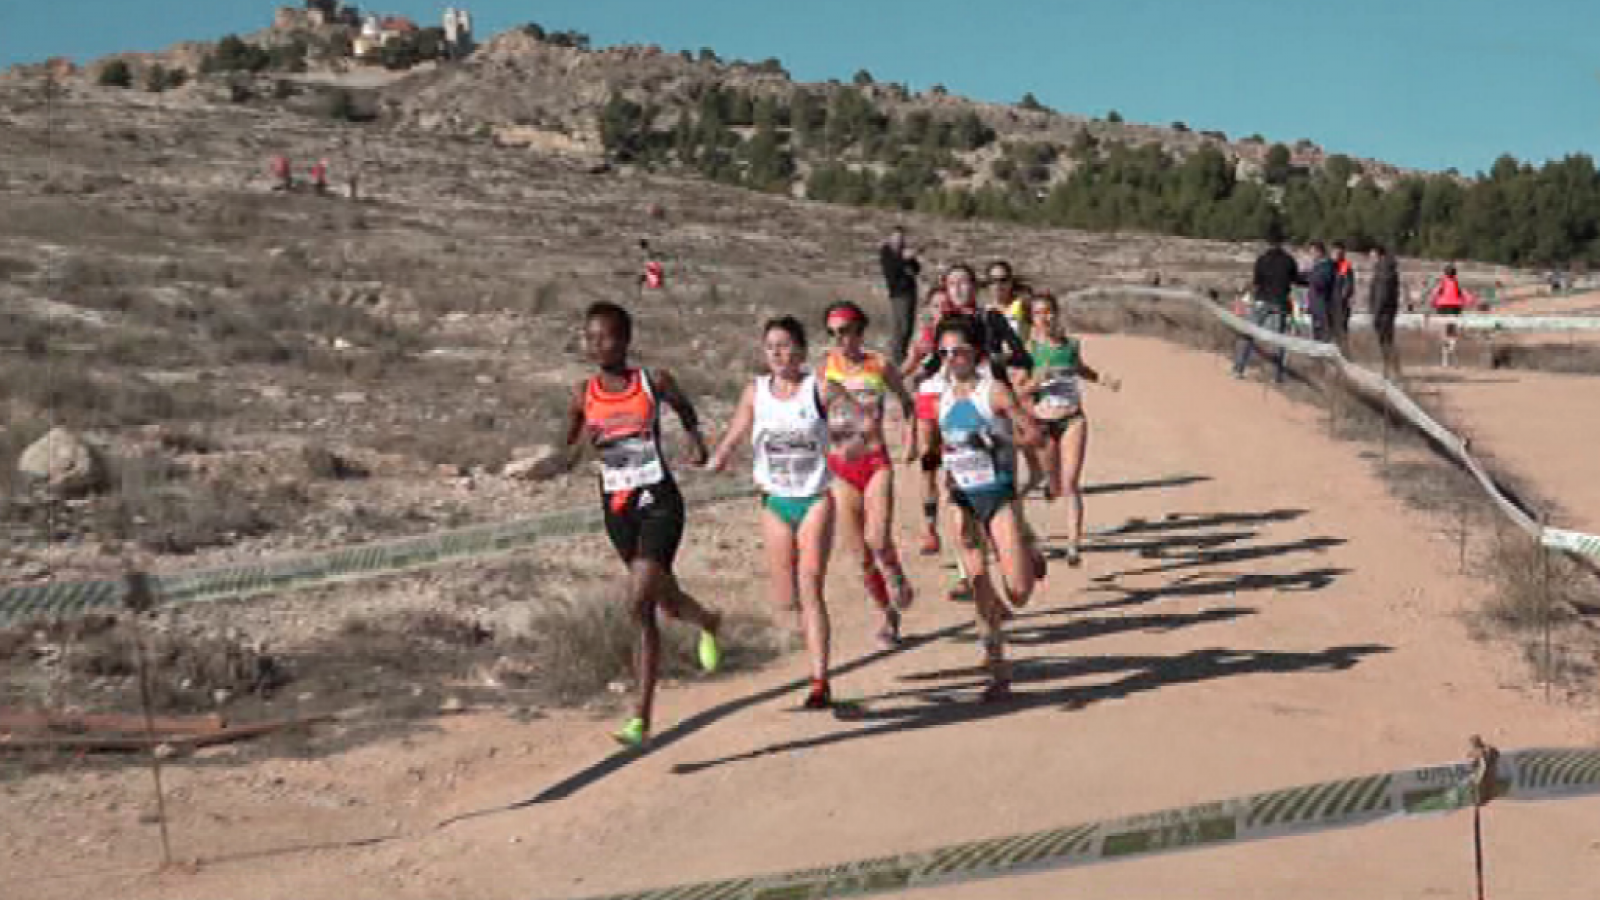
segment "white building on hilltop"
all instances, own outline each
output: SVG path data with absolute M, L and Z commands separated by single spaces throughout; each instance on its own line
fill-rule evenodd
M 460 59 L 470 54 L 474 45 L 472 30 L 471 13 L 467 10 L 448 6 L 443 13 L 443 28 L 447 59 Z

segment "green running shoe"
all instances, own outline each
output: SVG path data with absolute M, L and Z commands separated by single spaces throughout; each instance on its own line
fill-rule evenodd
M 703 671 L 709 674 L 717 672 L 722 662 L 722 656 L 719 644 L 715 633 L 703 629 L 700 634 L 697 650 L 698 662 Z
M 632 717 L 617 731 L 612 734 L 613 738 L 621 745 L 627 748 L 637 748 L 643 745 L 649 736 L 644 720 L 639 717 Z

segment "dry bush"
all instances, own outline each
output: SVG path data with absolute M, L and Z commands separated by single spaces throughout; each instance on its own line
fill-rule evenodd
M 143 641 L 151 681 L 153 706 L 156 712 L 187 712 L 214 708 L 218 702 L 249 694 L 268 694 L 289 680 L 275 657 L 236 634 L 192 633 L 141 626 L 126 616 L 93 615 L 77 618 L 35 621 L 22 628 L 0 630 L 0 658 L 7 661 L 0 683 L 10 694 L 37 703 L 48 699 L 37 695 L 40 685 L 28 669 L 42 665 L 54 671 L 57 683 L 54 688 L 93 708 L 138 708 L 139 639 Z
M 1595 581 L 1593 573 L 1563 554 L 1546 549 L 1537 541 L 1518 532 L 1506 534 L 1496 541 L 1484 563 L 1496 588 L 1483 610 L 1490 621 L 1514 632 L 1542 627 L 1548 621 L 1558 625 L 1572 620 L 1578 610 L 1595 608 Z
M 536 615 L 525 640 L 526 681 L 559 703 L 579 703 L 605 692 L 611 683 L 633 679 L 633 654 L 638 642 L 638 628 L 625 605 L 613 597 L 598 601 L 577 603 L 553 601 Z M 723 654 L 724 671 L 753 668 L 780 654 L 778 637 L 765 620 L 732 612 L 726 616 L 719 636 Z M 698 633 L 690 627 L 662 618 L 662 677 L 686 677 L 698 671 L 695 652 Z
M 517 634 L 497 632 L 472 616 L 450 611 L 414 610 L 398 614 L 352 617 L 325 644 L 295 654 L 289 668 L 304 686 L 357 688 L 399 679 L 411 679 L 423 690 L 470 676 L 474 671 L 491 671 L 510 688 L 528 690 L 554 704 L 578 705 L 607 694 L 612 683 L 631 680 L 638 632 L 624 605 L 612 598 L 608 602 L 552 603 L 541 608 Z M 725 671 L 754 668 L 776 656 L 780 647 L 766 621 L 747 616 L 729 615 L 720 634 Z M 683 678 L 699 672 L 695 660 L 696 630 L 664 619 L 662 678 Z
M 207 547 L 228 545 L 246 537 L 259 536 L 287 526 L 305 513 L 310 501 L 298 488 L 279 483 L 251 492 L 234 481 L 185 481 L 182 470 L 160 455 L 113 460 L 113 492 L 100 500 L 95 509 L 97 529 L 103 537 L 134 541 L 155 552 L 184 555 Z
M 0 281 L 15 280 L 19 281 L 35 274 L 38 270 L 37 266 L 30 260 L 9 256 L 0 256 Z
M 205 419 L 211 408 L 199 389 L 189 385 L 165 386 L 130 374 L 103 374 L 89 370 L 84 360 L 55 355 L 47 360 L 28 361 L 0 358 L 0 399 L 15 401 L 49 416 L 59 424 L 76 429 L 114 429 L 176 419 Z

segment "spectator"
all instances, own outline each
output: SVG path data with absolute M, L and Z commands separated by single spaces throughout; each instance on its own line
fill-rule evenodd
M 897 368 L 903 363 L 912 334 L 918 303 L 917 279 L 920 272 L 920 265 L 915 252 L 907 248 L 904 229 L 898 225 L 880 248 L 880 262 L 892 309 L 890 356 Z
M 1306 283 L 1294 258 L 1283 249 L 1281 231 L 1274 225 L 1267 234 L 1268 247 L 1255 262 L 1251 289 L 1255 303 L 1250 318 L 1253 323 L 1265 329 L 1281 334 L 1287 333 L 1290 325 L 1290 296 L 1294 285 Z M 1240 339 L 1234 362 L 1233 373 L 1236 378 L 1242 378 L 1255 347 L 1253 339 L 1247 336 Z M 1275 357 L 1275 381 L 1281 383 L 1285 376 L 1286 349 L 1280 348 Z
M 279 153 L 271 158 L 270 165 L 270 170 L 273 180 L 273 190 L 286 192 L 292 190 L 293 186 L 292 165 L 288 157 Z
M 1401 287 L 1396 259 L 1380 245 L 1376 245 L 1369 251 L 1373 267 L 1368 297 L 1368 303 L 1383 360 L 1385 377 L 1394 378 L 1399 372 L 1399 360 L 1395 346 L 1395 321 L 1399 310 Z
M 1313 260 L 1306 276 L 1307 292 L 1307 309 L 1312 321 L 1313 339 L 1324 342 L 1330 341 L 1333 335 L 1332 327 L 1337 279 L 1337 273 L 1335 265 L 1328 255 L 1326 245 L 1320 241 L 1312 241 L 1309 247 Z
M 1333 294 L 1332 314 L 1330 322 L 1334 341 L 1343 349 L 1347 346 L 1350 319 L 1353 311 L 1353 302 L 1356 289 L 1356 275 L 1353 264 L 1347 257 L 1346 248 L 1343 242 L 1334 242 L 1335 288 Z
M 1474 298 L 1461 287 L 1457 275 L 1456 268 L 1452 265 L 1446 265 L 1442 279 L 1434 288 L 1430 296 L 1430 304 L 1435 314 L 1452 316 L 1461 314 L 1463 310 Z

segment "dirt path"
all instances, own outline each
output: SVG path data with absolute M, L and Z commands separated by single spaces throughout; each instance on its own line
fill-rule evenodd
M 1594 471 L 1600 455 L 1600 381 L 1591 376 L 1505 371 L 1462 373 L 1434 370 L 1416 373 L 1428 380 L 1427 390 L 1436 391 L 1455 421 L 1466 430 L 1474 446 L 1528 481 L 1544 497 L 1554 502 L 1559 510 L 1551 525 L 1600 534 L 1600 480 Z
M 1092 338 L 1090 358 L 1127 382 L 1119 396 L 1091 389 L 1090 527 L 1121 527 L 1090 549 L 1083 570 L 1055 569 L 1041 596 L 1013 627 L 1021 697 L 1010 705 L 978 706 L 969 610 L 936 597 L 948 575 L 918 559 L 911 645 L 895 655 L 874 655 L 851 565 L 838 564 L 832 577 L 841 693 L 864 701 L 861 713 L 840 719 L 792 712 L 799 694 L 780 689 L 801 670 L 795 658 L 759 675 L 670 690 L 661 702 L 662 741 L 654 752 L 621 765 L 608 755 L 605 721 L 568 713 L 520 725 L 489 715 L 441 720 L 437 732 L 324 760 L 283 760 L 239 769 L 183 764 L 169 771 L 175 836 L 183 855 L 214 860 L 192 872 L 134 874 L 155 853 L 154 834 L 120 798 L 143 796 L 140 773 L 49 777 L 0 798 L 0 817 L 21 834 L 0 852 L 0 879 L 27 897 L 282 898 L 566 897 L 824 864 L 1179 805 L 1342 776 L 1461 758 L 1471 732 L 1508 747 L 1589 744 L 1598 737 L 1591 711 L 1542 703 L 1513 653 L 1472 640 L 1461 618 L 1483 587 L 1454 570 L 1453 547 L 1438 525 L 1392 500 L 1354 447 L 1327 439 L 1319 413 L 1227 377 L 1222 360 L 1148 339 Z M 1403 897 L 1470 896 L 1470 818 L 1455 816 L 914 894 L 943 897 Z M 1600 800 L 1489 810 L 1491 897 L 1592 898 L 1600 889 Z M 79 805 L 78 829 L 46 831 L 49 790 Z M 1061 513 L 1033 507 L 1043 533 L 1060 535 Z M 336 843 L 392 834 L 399 838 L 356 848 Z M 485 814 L 436 830 L 438 820 L 475 811 Z M 916 509 L 907 478 L 900 513 Z M 70 854 L 81 877 L 60 880 Z

